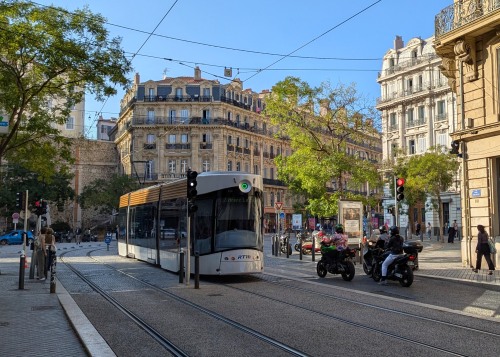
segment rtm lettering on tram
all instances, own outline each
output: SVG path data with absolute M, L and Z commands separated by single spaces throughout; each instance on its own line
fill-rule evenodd
M 251 259 L 251 256 L 249 255 L 239 255 L 237 259 L 239 260 L 244 259 Z

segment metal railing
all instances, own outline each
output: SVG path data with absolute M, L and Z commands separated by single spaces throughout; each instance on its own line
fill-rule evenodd
M 435 16 L 435 35 L 436 39 L 445 34 L 468 24 L 480 18 L 500 9 L 500 0 L 460 0 L 447 7 L 440 11 L 440 13 Z

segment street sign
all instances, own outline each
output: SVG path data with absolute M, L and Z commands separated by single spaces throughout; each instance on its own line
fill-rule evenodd
M 284 219 L 285 217 L 285 213 L 284 212 L 280 212 L 280 219 Z
M 112 240 L 112 236 L 111 233 L 107 233 L 105 238 L 105 242 L 106 244 L 110 244 L 111 240 Z
M 19 213 L 16 212 L 12 214 L 12 218 L 15 219 L 19 219 L 20 216 Z
M 275 209 L 277 210 L 281 210 L 283 206 L 283 202 L 275 202 Z

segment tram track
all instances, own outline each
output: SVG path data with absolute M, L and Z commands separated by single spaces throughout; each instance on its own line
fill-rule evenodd
M 332 322 L 339 323 L 405 343 L 411 346 L 419 346 L 432 354 L 439 353 L 443 355 L 464 356 L 471 355 L 458 349 L 448 348 L 414 338 L 406 336 L 377 327 L 372 324 L 368 324 L 344 317 L 290 302 L 275 295 L 268 295 L 223 283 L 214 283 L 262 300 L 267 300 L 284 305 L 287 309 L 302 310 L 309 314 L 314 314 L 330 320 Z M 467 333 L 481 334 L 493 339 L 499 338 L 500 334 L 473 327 L 458 324 L 378 305 L 331 294 L 272 280 L 260 277 L 267 275 L 263 273 L 256 279 L 268 284 L 281 287 L 273 291 L 281 291 L 281 295 L 289 295 L 284 291 L 294 291 L 321 299 L 331 301 L 354 304 L 361 307 L 395 315 L 411 320 L 412 324 L 416 320 L 439 325 L 454 329 L 463 330 Z M 142 279 L 119 270 L 111 265 L 92 256 L 92 253 L 102 249 L 98 249 L 87 253 L 87 257 L 100 264 L 116 271 L 144 285 L 196 310 L 243 332 L 268 343 L 291 355 L 305 356 L 307 354 L 244 325 L 226 317 L 219 313 L 195 303 Z
M 290 355 L 304 357 L 309 355 L 301 351 L 274 339 L 251 328 L 226 317 L 216 312 L 189 301 L 177 295 L 163 289 L 155 285 L 124 272 L 117 269 L 111 265 L 101 262 L 92 256 L 93 251 L 87 252 L 87 257 L 102 265 L 120 273 L 129 278 L 140 283 L 149 288 L 154 290 L 198 311 L 257 339 L 285 352 Z M 76 275 L 96 292 L 143 329 L 143 330 L 166 350 L 174 356 L 190 356 L 184 351 L 143 319 L 129 309 L 123 304 L 109 294 L 103 289 L 89 279 L 71 264 L 62 257 L 67 253 L 62 253 L 60 261 L 63 263 Z

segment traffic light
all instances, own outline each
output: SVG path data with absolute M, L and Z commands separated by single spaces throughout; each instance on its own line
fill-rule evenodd
M 459 155 L 459 151 L 460 143 L 457 141 L 452 141 L 451 144 L 451 150 L 449 152 L 450 154 Z
M 47 202 L 42 199 L 35 201 L 35 213 L 38 217 L 47 213 Z
M 22 209 L 21 210 L 25 208 L 24 197 L 24 192 L 17 192 L 16 195 L 16 208 Z
M 196 179 L 198 174 L 196 171 L 187 170 L 187 196 L 188 200 L 193 200 L 196 198 L 197 194 L 196 185 L 197 187 L 197 183 Z
M 403 178 L 397 178 L 396 181 L 396 197 L 397 201 L 402 201 L 404 198 L 404 189 L 405 179 Z
M 196 179 L 198 175 L 199 174 L 195 171 L 191 171 L 190 168 L 187 172 L 187 192 L 188 210 L 188 214 L 190 215 L 194 214 L 197 210 L 198 208 L 196 204 L 195 205 L 195 200 L 197 196 L 197 191 L 196 189 L 197 185 L 197 181 Z

